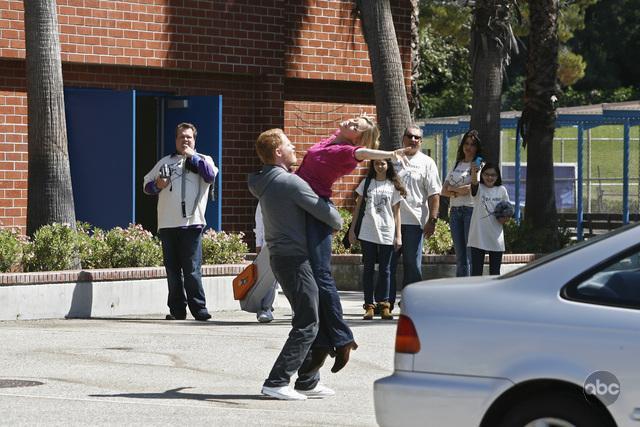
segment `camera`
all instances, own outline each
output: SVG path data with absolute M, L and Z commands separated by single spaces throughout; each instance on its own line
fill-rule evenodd
M 164 179 L 169 179 L 171 175 L 171 171 L 169 165 L 167 164 L 163 164 L 160 169 L 159 172 L 160 177 Z

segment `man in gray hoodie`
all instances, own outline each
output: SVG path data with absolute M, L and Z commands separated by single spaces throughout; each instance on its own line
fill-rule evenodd
M 262 389 L 263 394 L 285 400 L 305 400 L 307 396 L 322 397 L 334 395 L 334 391 L 320 383 L 318 360 L 313 360 L 311 347 L 318 333 L 318 290 L 308 258 L 305 213 L 307 212 L 337 230 L 342 227 L 342 220 L 336 208 L 317 196 L 305 181 L 289 171 L 297 161 L 295 148 L 281 129 L 272 129 L 262 133 L 257 139 L 256 150 L 264 165 L 261 171 L 249 177 L 249 188 L 252 194 L 259 199 L 263 214 L 266 243 L 270 252 L 270 266 L 293 310 L 292 329 Z M 289 386 L 291 377 L 297 370 L 298 374 L 294 390 Z

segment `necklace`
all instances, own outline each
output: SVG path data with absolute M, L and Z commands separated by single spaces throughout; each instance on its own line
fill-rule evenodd
M 380 185 L 377 179 L 375 179 L 373 193 L 374 191 L 373 198 L 374 203 L 373 205 L 376 213 L 381 214 L 383 213 L 385 202 L 386 204 L 386 196 L 384 193 L 384 180 L 382 186 L 383 188 L 381 192 L 379 189 Z

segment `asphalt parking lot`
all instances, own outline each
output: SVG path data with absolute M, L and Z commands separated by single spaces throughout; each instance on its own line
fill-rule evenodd
M 144 425 L 285 426 L 376 426 L 372 390 L 374 380 L 391 373 L 393 366 L 393 349 L 396 321 L 362 321 L 362 296 L 361 292 L 341 292 L 345 314 L 359 345 L 346 368 L 336 374 L 329 372 L 333 361 L 329 359 L 322 370 L 322 382 L 337 391 L 334 397 L 301 401 L 279 401 L 260 395 L 260 388 L 289 331 L 290 311 L 280 294 L 275 322 L 258 325 L 253 314 L 238 311 L 215 313 L 211 322 L 165 321 L 163 312 L 153 316 L 63 320 L 0 321 L 0 425 Z

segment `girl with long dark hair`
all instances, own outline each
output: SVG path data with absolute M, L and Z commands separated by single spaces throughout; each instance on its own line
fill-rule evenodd
M 371 162 L 368 177 L 362 180 L 356 190 L 357 197 L 354 215 L 358 213 L 364 202 L 364 214 L 358 236 L 355 233 L 355 221 L 353 221 L 349 233 L 349 239 L 353 245 L 356 239 L 360 240 L 363 256 L 364 320 L 373 320 L 374 310 L 377 304 L 382 319 L 387 320 L 393 319 L 389 300 L 391 259 L 394 250 L 398 250 L 402 244 L 401 230 L 400 203 L 402 197 L 406 195 L 406 190 L 398 177 L 390 160 L 376 160 Z M 378 281 L 374 284 L 374 270 L 376 262 L 378 266 Z M 368 179 L 369 185 L 365 185 Z

